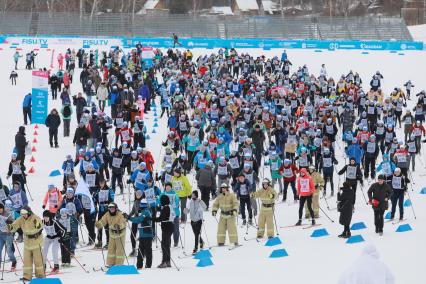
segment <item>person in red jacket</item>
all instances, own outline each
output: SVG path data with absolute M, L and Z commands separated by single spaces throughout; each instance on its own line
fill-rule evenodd
M 302 215 L 304 207 L 305 202 L 307 202 L 308 209 L 312 217 L 312 225 L 315 225 L 314 213 L 312 207 L 312 197 L 315 191 L 315 186 L 314 182 L 312 178 L 308 173 L 306 169 L 302 168 L 300 171 L 300 175 L 298 179 L 297 180 L 297 191 L 300 199 L 299 206 L 299 219 L 297 223 L 296 222 L 296 226 L 300 226 L 302 223 Z
M 60 206 L 61 206 L 63 197 L 61 193 L 58 188 L 56 188 L 54 184 L 49 184 L 48 189 L 48 190 L 45 195 L 42 204 L 42 208 L 45 209 L 48 201 L 49 203 L 49 211 L 54 214 L 58 211 Z
M 296 187 L 295 185 L 296 177 L 297 172 L 298 174 L 298 170 L 297 166 L 288 159 L 285 159 L 284 162 L 278 171 L 279 171 L 280 175 L 282 175 L 284 180 L 284 186 L 283 197 L 282 201 L 285 202 L 287 198 L 287 189 L 290 184 L 293 192 L 294 200 L 296 203 L 299 198 L 296 192 Z
M 154 160 L 152 155 L 150 151 L 149 151 L 145 148 L 143 148 L 139 156 L 142 161 L 146 163 L 146 167 L 147 169 L 151 174 L 151 175 L 153 174 L 153 170 Z
M 120 136 L 121 140 L 121 143 L 126 142 L 127 142 L 128 145 L 132 145 L 132 141 L 133 133 L 132 129 L 128 127 L 128 122 L 123 122 L 122 127 L 117 133 L 117 136 Z

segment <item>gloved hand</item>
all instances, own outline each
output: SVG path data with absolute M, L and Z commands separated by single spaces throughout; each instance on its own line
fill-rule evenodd
M 46 207 L 46 205 L 42 205 L 42 209 L 45 209 Z
M 217 211 L 212 211 L 212 215 L 214 218 L 217 214 Z
M 123 217 L 127 220 L 129 219 L 129 217 L 127 213 L 122 213 Z

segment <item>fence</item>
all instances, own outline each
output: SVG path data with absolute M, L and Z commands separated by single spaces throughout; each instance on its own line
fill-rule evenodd
M 55 13 L 51 15 L 47 13 L 8 13 L 0 15 L 0 34 L 45 35 L 79 36 L 102 37 L 108 36 L 131 37 L 170 37 L 173 31 L 181 37 L 230 39 L 239 38 L 256 38 L 314 40 L 374 40 L 387 41 L 391 40 L 404 41 L 413 41 L 403 19 L 396 17 L 381 17 L 377 16 L 365 17 L 297 17 L 263 16 L 243 17 L 209 16 L 171 15 L 163 16 L 128 14 L 124 13 L 116 14 L 110 13 L 90 16 L 86 14 L 80 15 L 76 13 Z

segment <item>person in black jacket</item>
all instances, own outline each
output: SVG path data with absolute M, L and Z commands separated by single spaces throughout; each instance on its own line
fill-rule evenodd
M 47 254 L 50 246 L 52 246 L 52 250 L 54 266 L 51 273 L 59 273 L 59 262 L 58 253 L 60 246 L 59 240 L 65 236 L 66 230 L 64 226 L 60 223 L 53 219 L 55 214 L 50 212 L 48 209 L 43 212 L 43 221 L 44 229 L 46 233 L 46 236 L 44 240 L 43 249 L 43 262 L 46 263 L 47 258 Z
M 57 98 L 57 94 L 59 86 L 60 88 L 60 83 L 59 79 L 56 74 L 53 74 L 49 79 L 50 87 L 51 85 L 51 90 L 52 100 L 56 100 Z
M 85 149 L 87 145 L 87 141 L 90 135 L 84 124 L 80 122 L 77 129 L 76 129 L 73 141 L 74 146 L 76 146 L 76 155 L 78 156 L 80 148 L 81 149 Z
M 52 110 L 45 120 L 45 124 L 49 129 L 49 139 L 50 147 L 53 147 L 53 139 L 55 143 L 55 148 L 58 148 L 58 129 L 60 125 L 60 117 L 57 110 L 56 109 L 52 109 Z
M 171 255 L 170 251 L 171 243 L 171 237 L 173 233 L 174 229 L 174 225 L 173 221 L 175 216 L 174 215 L 174 210 L 170 206 L 170 198 L 166 195 L 161 195 L 160 200 L 161 209 L 157 211 L 159 214 L 159 216 L 152 219 L 155 222 L 161 222 L 162 237 L 161 241 L 162 255 L 162 261 L 158 268 L 164 268 L 171 267 Z
M 374 212 L 376 232 L 381 236 L 383 235 L 384 217 L 384 213 L 388 208 L 388 201 L 392 194 L 392 188 L 386 183 L 386 179 L 384 175 L 380 174 L 377 182 L 371 185 L 368 191 L 369 204 L 371 204 L 373 208 Z
M 23 165 L 25 161 L 25 147 L 27 146 L 28 142 L 26 141 L 25 132 L 25 128 L 24 126 L 20 126 L 18 131 L 16 135 L 15 136 L 15 146 L 17 154 L 17 160 L 20 160 L 22 164 Z
M 89 121 L 90 132 L 91 136 L 91 142 L 89 146 L 91 148 L 95 148 L 97 143 L 102 141 L 102 135 L 100 126 L 101 122 L 101 120 L 97 118 L 97 116 L 96 115 L 92 115 L 92 117 Z
M 350 229 L 350 225 L 352 217 L 353 211 L 353 203 L 354 195 L 351 184 L 345 181 L 339 191 L 337 195 L 338 205 L 338 210 L 340 213 L 339 223 L 344 226 L 344 231 L 337 237 L 342 238 L 348 238 L 351 236 Z
M 81 118 L 84 111 L 84 109 L 87 105 L 86 99 L 83 97 L 81 92 L 80 91 L 77 95 L 72 97 L 73 99 L 73 105 L 77 106 L 76 107 L 76 111 L 77 121 L 79 123 Z

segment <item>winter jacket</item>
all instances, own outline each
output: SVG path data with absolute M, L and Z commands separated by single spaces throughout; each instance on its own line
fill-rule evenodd
M 90 131 L 91 135 L 92 138 L 101 139 L 102 136 L 100 127 L 96 120 L 97 119 L 91 119 L 89 122 Z
M 196 222 L 202 220 L 203 220 L 203 213 L 206 209 L 207 208 L 205 203 L 201 200 L 199 199 L 193 200 L 195 199 L 191 199 L 184 210 L 185 214 L 189 214 L 190 218 L 190 219 L 192 222 Z
M 103 101 L 103 100 L 107 100 L 109 95 L 108 90 L 108 88 L 106 86 L 102 85 L 98 88 L 97 93 L 97 99 Z
M 153 238 L 152 225 L 152 216 L 151 211 L 147 208 L 143 208 L 139 215 L 140 216 L 130 218 L 129 221 L 133 223 L 134 224 L 138 224 L 139 235 L 139 239 L 148 238 Z
M 52 189 L 54 190 L 48 190 L 45 195 L 42 204 L 42 206 L 46 206 L 47 204 L 48 201 L 49 203 L 49 210 L 50 212 L 55 214 L 59 209 L 59 207 L 62 203 L 63 198 L 61 192 L 56 188 Z
M 28 205 L 28 201 L 27 196 L 25 192 L 21 190 L 16 191 L 15 189 L 11 189 L 9 194 L 9 198 L 11 201 L 13 210 L 18 212 L 23 208 L 21 207 L 26 206 Z
M 204 187 L 215 189 L 216 187 L 216 177 L 214 173 L 213 169 L 211 169 L 210 165 L 206 165 L 206 167 L 202 169 L 199 170 L 196 174 L 196 178 L 198 185 L 199 188 Z
M 158 196 L 157 201 L 157 206 L 160 206 L 161 204 L 161 197 L 164 195 L 168 196 L 170 201 L 170 205 L 172 209 L 173 211 L 174 209 L 174 214 L 176 217 L 180 217 L 180 199 L 175 190 L 174 191 L 173 189 L 168 192 L 165 191 L 165 190 Z
M 306 169 L 301 169 L 300 172 L 305 172 L 305 176 L 304 177 L 300 176 L 299 177 L 296 184 L 298 196 L 310 196 L 314 194 L 315 190 L 315 185 L 313 180 L 311 176 L 307 173 Z
M 347 148 L 346 153 L 349 159 L 351 158 L 355 158 L 356 164 L 360 164 L 361 162 L 361 160 L 364 154 L 364 150 L 357 144 L 352 144 Z
M 62 116 L 62 119 L 65 120 L 71 120 L 72 112 L 73 114 L 73 109 L 71 105 L 63 105 L 60 112 Z M 66 115 L 67 114 L 66 109 L 69 109 L 69 113 L 70 114 Z
M 389 200 L 391 196 L 393 191 L 391 187 L 386 183 L 380 184 L 377 182 L 371 185 L 368 191 L 368 196 L 369 200 L 372 204 L 374 210 L 382 210 L 384 211 L 388 209 L 388 200 Z M 377 200 L 378 204 L 379 205 L 375 206 L 375 200 Z
M 337 199 L 338 203 L 337 207 L 340 214 L 339 223 L 342 225 L 349 225 L 351 222 L 353 212 L 354 194 L 354 193 L 351 187 L 342 187 L 339 191 L 337 195 Z
M 31 107 L 32 99 L 31 95 L 29 94 L 27 94 L 24 98 L 22 105 L 23 108 L 29 108 Z
M 182 175 L 179 177 L 173 176 L 171 181 L 173 190 L 177 192 L 175 193 L 181 198 L 190 196 L 192 193 L 192 187 L 187 177 Z
M 76 107 L 76 112 L 81 114 L 82 112 L 83 114 L 84 109 L 87 105 L 86 99 L 82 97 L 73 97 L 73 105 L 77 106 Z
M 84 125 L 83 127 L 79 127 L 76 129 L 74 137 L 73 142 L 74 143 L 78 145 L 83 145 L 83 146 L 87 145 L 87 140 L 89 139 L 90 135 L 88 131 Z
M 18 156 L 24 156 L 25 150 L 25 148 L 28 143 L 26 140 L 25 133 L 25 128 L 24 126 L 20 126 L 19 129 L 18 133 L 15 136 L 15 147 L 17 151 Z
M 57 130 L 60 125 L 60 116 L 58 114 L 54 115 L 55 114 L 49 114 L 46 119 L 45 122 L 46 127 L 47 127 L 51 130 Z

